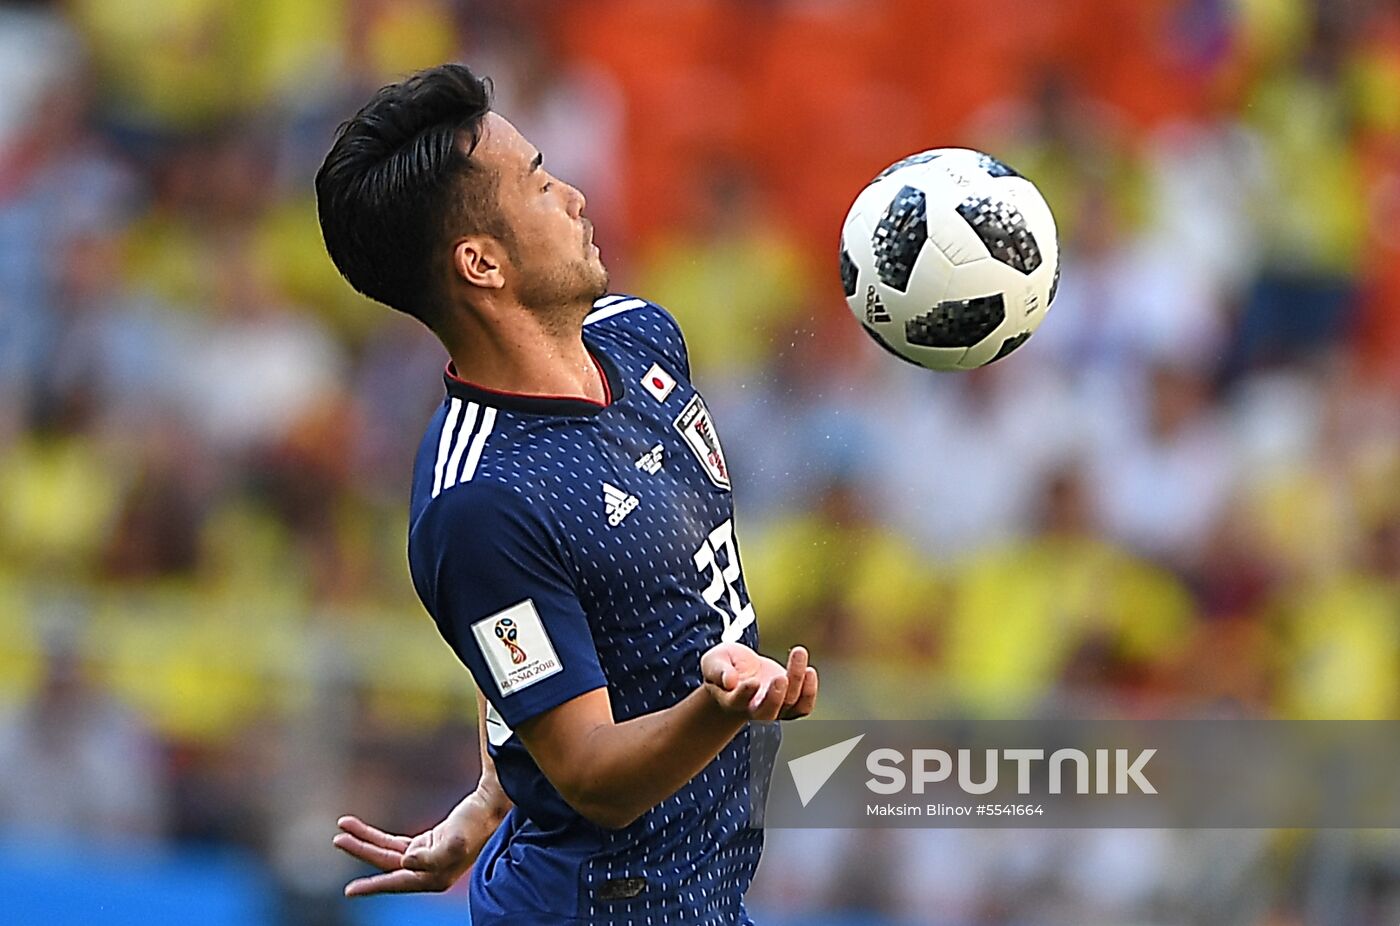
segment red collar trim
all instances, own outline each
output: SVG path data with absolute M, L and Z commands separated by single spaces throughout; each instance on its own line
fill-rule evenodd
M 604 391 L 604 398 L 600 407 L 607 408 L 612 402 L 612 392 L 608 377 L 602 366 L 594 355 L 590 351 L 589 356 L 597 372 Z
M 444 371 L 444 380 L 449 393 L 470 401 L 479 401 L 502 408 L 541 414 L 596 414 L 611 405 L 622 393 L 621 382 L 610 358 L 596 354 L 590 348 L 589 355 L 603 386 L 604 400 L 600 402 L 583 396 L 571 396 L 525 393 L 496 389 L 468 381 L 458 375 L 452 362 L 448 362 Z

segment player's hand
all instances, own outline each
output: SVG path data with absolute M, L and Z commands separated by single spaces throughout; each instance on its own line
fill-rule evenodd
M 809 654 L 804 646 L 795 646 L 790 652 L 786 669 L 787 681 L 783 707 L 778 716 L 779 720 L 793 720 L 808 716 L 813 711 L 818 693 L 819 682 L 817 670 L 809 664 Z
M 817 683 L 815 670 L 807 665 L 807 651 L 801 647 L 794 648 L 785 667 L 739 643 L 720 643 L 703 654 L 701 661 L 702 675 L 707 689 L 722 709 L 734 713 L 745 714 L 755 720 L 768 721 L 800 717 L 810 713 L 816 697 Z
M 387 833 L 352 816 L 341 817 L 338 822 L 341 831 L 333 839 L 333 845 L 355 858 L 381 869 L 383 873 L 355 879 L 346 885 L 344 892 L 347 897 L 392 893 L 445 891 L 458 881 L 472 866 L 490 835 L 499 823 L 503 810 L 478 791 L 470 795 L 455 808 L 449 816 L 430 830 L 412 837 Z

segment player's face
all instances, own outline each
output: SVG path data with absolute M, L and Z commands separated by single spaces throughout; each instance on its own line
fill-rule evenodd
M 498 205 L 514 236 L 509 258 L 513 266 L 507 282 L 523 306 L 544 310 L 581 301 L 589 303 L 606 292 L 608 278 L 598 249 L 593 243 L 593 223 L 583 216 L 586 200 L 578 190 L 550 174 L 543 166 L 543 157 L 509 121 L 492 112 L 485 118 L 483 137 L 474 154 L 497 171 Z

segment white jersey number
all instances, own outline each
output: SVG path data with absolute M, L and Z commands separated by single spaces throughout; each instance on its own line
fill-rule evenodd
M 737 585 L 741 577 L 741 567 L 734 539 L 732 519 L 728 519 L 712 531 L 692 558 L 703 577 L 708 571 L 710 581 L 702 593 L 706 602 L 720 617 L 723 623 L 722 642 L 735 642 L 740 639 L 745 629 L 756 621 L 751 602 L 743 601 Z

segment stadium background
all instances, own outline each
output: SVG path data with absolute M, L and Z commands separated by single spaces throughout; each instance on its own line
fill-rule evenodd
M 458 58 L 495 77 L 499 108 L 542 148 L 553 170 L 584 189 L 616 287 L 667 303 L 682 320 L 733 469 L 745 565 L 769 651 L 801 639 L 822 669 L 827 717 L 1028 716 L 1050 709 L 1145 716 L 1231 712 L 1274 717 L 1395 718 L 1400 711 L 1400 37 L 1400 8 L 1384 0 L 657 0 L 495 3 L 443 0 L 70 0 L 0 3 L 0 670 L 0 919 L 11 923 L 432 924 L 465 922 L 464 898 L 337 901 L 355 867 L 329 847 L 336 815 L 348 811 L 410 833 L 437 821 L 476 776 L 471 686 L 413 598 L 405 567 L 405 510 L 410 453 L 440 392 L 441 350 L 409 320 L 359 299 L 336 277 L 320 246 L 309 182 L 334 128 L 374 87 L 416 67 Z M 1400 840 L 1371 832 L 774 832 L 750 901 L 769 923 L 1393 925 L 1400 916 Z M 976 374 L 937 376 L 890 361 L 862 337 L 839 298 L 835 238 L 849 198 L 880 167 L 916 149 L 960 144 L 992 150 L 1042 185 L 1062 225 L 1064 280 L 1045 327 L 1016 357 Z

